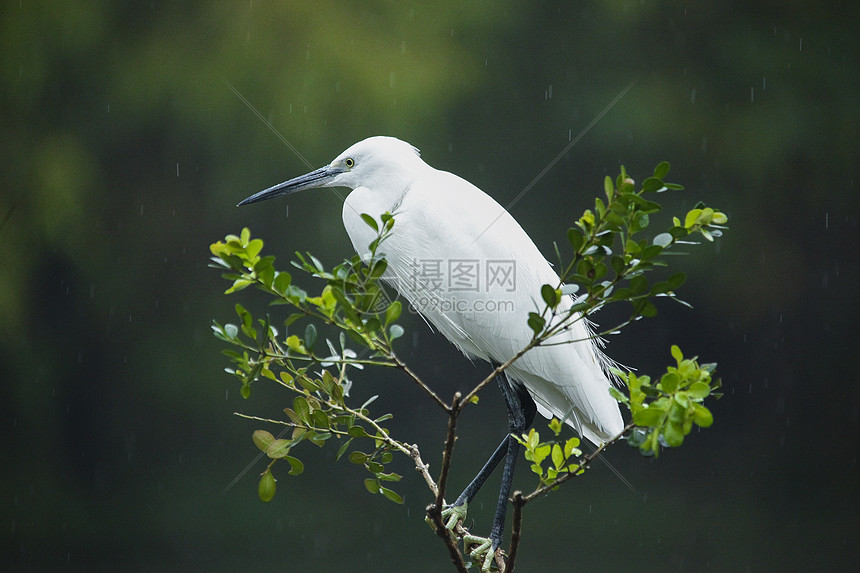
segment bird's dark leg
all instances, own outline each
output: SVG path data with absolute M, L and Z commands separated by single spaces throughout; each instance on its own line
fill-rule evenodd
M 452 505 L 459 506 L 470 503 L 471 501 L 507 453 L 509 445 L 508 435 L 502 441 L 482 468 L 472 481 L 464 490 Z
M 497 506 L 490 537 L 493 551 L 500 545 L 505 521 L 507 505 L 517 457 L 519 453 L 519 444 L 511 434 L 520 435 L 532 424 L 537 411 L 535 403 L 523 386 L 511 384 L 504 375 L 499 375 L 497 381 L 504 397 L 508 412 L 508 433 L 476 476 L 452 505 L 450 509 L 467 507 L 479 490 L 504 457 L 505 462 Z M 454 513 L 456 521 L 458 514 Z M 465 510 L 461 515 L 465 517 Z
M 516 385 L 499 376 L 498 381 L 507 405 L 509 420 L 509 432 L 506 438 L 508 444 L 496 512 L 491 531 L 490 537 L 493 551 L 500 545 L 504 528 L 508 500 L 516 463 L 520 448 L 520 443 L 512 436 L 522 434 L 533 422 L 537 410 L 536 405 L 524 386 Z M 501 445 L 497 450 L 501 450 Z

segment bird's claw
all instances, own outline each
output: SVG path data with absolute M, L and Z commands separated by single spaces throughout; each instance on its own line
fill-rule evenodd
M 488 538 L 467 534 L 462 536 L 464 548 L 468 553 L 469 557 L 475 562 L 480 563 L 480 570 L 483 572 L 490 572 L 494 561 L 495 551 L 492 540 Z M 459 505 L 451 505 L 444 508 L 441 512 L 441 517 L 444 525 L 452 537 L 456 539 L 456 535 L 454 532 L 455 527 L 466 518 L 468 507 L 468 503 L 463 503 Z M 425 517 L 425 519 L 431 527 L 435 529 L 429 517 Z
M 489 572 L 492 566 L 495 553 L 491 539 L 472 535 L 465 535 L 463 538 L 464 545 L 468 551 L 469 546 L 476 545 L 468 554 L 473 560 L 481 562 L 481 572 Z
M 468 503 L 464 503 L 461 505 L 452 505 L 447 507 L 442 510 L 441 515 L 447 529 L 452 530 L 456 527 L 457 523 L 463 521 L 467 515 Z
M 455 533 L 454 529 L 459 522 L 466 517 L 466 508 L 458 506 L 448 506 L 441 511 L 440 515 L 444 529 L 456 544 L 459 540 L 459 536 Z M 436 526 L 429 515 L 425 515 L 425 521 L 432 530 L 436 532 Z

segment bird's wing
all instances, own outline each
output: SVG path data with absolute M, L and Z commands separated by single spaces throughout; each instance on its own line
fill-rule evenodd
M 542 284 L 558 285 L 559 278 L 522 228 L 502 206 L 470 183 L 449 173 L 434 170 L 436 175 L 413 185 L 394 211 L 395 223 L 393 235 L 380 247 L 388 259 L 389 281 L 423 316 L 464 353 L 503 364 L 529 343 L 532 333 L 527 324 L 528 312 L 541 312 L 544 306 L 539 293 Z M 552 341 L 570 343 L 532 349 L 511 366 L 507 372 L 510 378 L 524 385 L 535 400 L 542 415 L 566 420 L 588 439 L 597 444 L 621 431 L 623 424 L 617 403 L 608 393 L 610 383 L 603 370 L 602 356 L 584 319 L 578 321 Z M 568 296 L 558 309 L 563 311 L 573 303 Z

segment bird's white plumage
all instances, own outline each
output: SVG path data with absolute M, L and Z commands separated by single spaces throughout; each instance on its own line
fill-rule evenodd
M 467 355 L 503 364 L 528 344 L 532 334 L 526 322 L 529 311 L 540 312 L 544 305 L 539 295 L 542 284 L 557 285 L 560 279 L 522 228 L 502 206 L 474 185 L 452 174 L 429 167 L 411 145 L 392 137 L 372 137 L 351 146 L 330 164 L 331 172 L 338 172 L 323 186 L 342 186 L 352 189 L 343 206 L 343 222 L 357 253 L 365 254 L 376 235 L 359 216 L 363 213 L 376 217 L 388 211 L 396 218 L 392 234 L 379 248 L 388 260 L 386 280 L 447 338 Z M 507 369 L 508 378 L 527 387 L 543 416 L 565 419 L 587 439 L 597 445 L 622 431 L 623 422 L 617 403 L 609 394 L 610 382 L 604 371 L 605 358 L 596 346 L 586 320 L 579 320 L 552 342 L 577 341 L 532 349 Z M 437 288 L 416 276 L 416 265 L 439 260 L 443 268 L 451 261 L 513 261 L 516 289 L 510 293 L 502 289 L 453 292 Z M 488 296 L 506 304 L 503 311 L 486 311 Z M 569 309 L 573 301 L 565 296 L 558 311 Z

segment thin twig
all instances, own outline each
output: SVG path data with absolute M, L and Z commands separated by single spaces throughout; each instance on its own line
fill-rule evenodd
M 414 371 L 410 369 L 406 363 L 402 361 L 393 352 L 389 352 L 389 357 L 393 362 L 393 366 L 401 370 L 405 373 L 432 399 L 449 414 L 451 413 L 451 407 L 434 392 Z
M 425 474 L 425 479 L 435 495 L 434 503 L 427 507 L 426 512 L 437 534 L 445 544 L 452 562 L 459 571 L 466 573 L 467 570 L 457 540 L 462 539 L 471 532 L 459 522 L 454 526 L 452 534 L 442 521 L 442 511 L 445 505 L 444 499 L 456 436 L 456 426 L 458 417 L 464 404 L 460 393 L 456 391 L 450 405 L 445 407 L 449 415 L 448 425 L 439 478 L 436 484 L 430 485 L 432 481 L 426 468 L 420 469 Z
M 522 523 L 522 509 L 524 504 L 522 491 L 515 491 L 512 498 L 513 511 L 512 520 L 512 528 L 511 539 L 506 568 L 506 573 L 513 573 L 519 544 L 521 539 Z
M 457 419 L 462 407 L 461 394 L 457 391 L 454 395 L 450 408 L 448 426 L 440 473 L 438 480 L 438 488 L 434 505 L 441 511 L 444 504 L 444 498 L 454 445 L 456 438 L 456 429 Z
M 435 497 L 438 491 L 437 485 L 430 474 L 429 469 L 430 466 L 422 460 L 419 449 L 417 445 L 410 445 L 410 454 L 409 454 L 413 461 L 416 471 L 421 474 L 431 492 L 432 492 Z
M 528 351 L 537 345 L 537 340 L 533 339 L 528 345 L 506 362 L 498 366 L 469 392 L 465 396 L 462 401 L 462 404 L 468 404 L 474 396 L 490 383 L 497 376 L 503 372 Z

